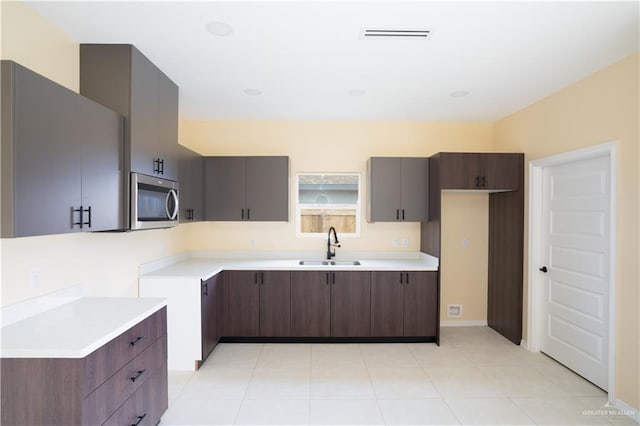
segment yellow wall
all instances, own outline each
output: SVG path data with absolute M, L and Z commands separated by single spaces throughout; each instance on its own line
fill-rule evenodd
M 617 207 L 617 250 L 616 279 L 616 385 L 617 397 L 636 409 L 640 408 L 640 329 L 639 218 L 640 177 L 638 172 L 640 112 L 639 103 L 639 56 L 637 53 L 516 113 L 497 122 L 494 129 L 496 150 L 525 152 L 527 161 L 611 141 L 618 140 Z M 525 334 L 526 330 L 526 287 L 527 267 L 525 254 Z
M 487 320 L 488 264 L 488 213 L 489 197 L 487 193 L 464 193 L 443 191 L 441 202 L 442 209 L 441 224 L 442 251 L 441 256 L 441 319 L 448 322 L 478 320 Z M 458 319 L 446 317 L 447 304 L 463 304 L 462 317 Z M 467 244 L 462 243 L 466 238 Z
M 0 6 L 2 12 L 0 37 L 1 59 L 11 59 L 32 70 L 45 76 L 74 91 L 79 91 L 79 44 L 75 42 L 59 29 L 19 1 L 1 1 Z
M 180 143 L 204 155 L 288 155 L 290 159 L 290 221 L 286 223 L 245 223 L 227 222 L 194 224 L 189 227 L 189 247 L 196 250 L 295 250 L 316 251 L 320 258 L 326 249 L 326 238 L 297 237 L 295 213 L 296 181 L 295 177 L 297 172 L 360 172 L 363 180 L 362 192 L 366 194 L 366 160 L 372 156 L 429 156 L 440 151 L 490 151 L 492 147 L 492 125 L 488 123 L 353 122 L 324 122 L 320 121 L 292 122 L 255 121 L 251 122 L 202 122 L 183 119 L 180 124 Z M 464 304 L 463 315 L 458 321 L 486 321 L 487 277 L 487 250 L 488 198 L 486 194 L 446 194 L 443 200 L 444 215 L 442 257 L 448 261 L 447 273 L 442 276 L 442 318 L 446 320 L 445 308 L 447 303 Z M 342 247 L 337 251 L 420 251 L 420 225 L 416 223 L 366 223 L 366 197 L 362 197 L 361 237 L 341 238 Z M 393 248 L 392 244 L 394 240 L 409 239 L 408 249 Z M 470 239 L 469 247 L 463 249 L 461 242 L 465 235 Z M 463 256 L 464 262 L 453 262 Z
M 0 240 L 1 272 L 0 306 L 4 306 L 77 284 L 84 284 L 89 295 L 102 296 L 137 296 L 137 269 L 140 264 L 185 250 L 184 228 L 179 227 L 171 230 L 157 230 L 129 233 L 72 234 Z M 21 2 L 4 2 L 0 3 L 1 13 L 1 58 L 13 60 L 77 92 L 79 85 L 79 45 L 72 40 Z M 31 287 L 29 277 L 33 268 L 40 271 L 40 285 L 36 288 Z

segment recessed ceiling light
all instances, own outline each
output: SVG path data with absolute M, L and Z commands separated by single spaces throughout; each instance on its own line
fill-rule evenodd
M 468 93 L 470 92 L 463 90 L 459 90 L 461 91 L 455 91 L 450 93 L 450 96 L 454 98 L 460 98 L 465 97 L 470 94 Z
M 217 36 L 228 36 L 233 33 L 233 28 L 228 24 L 221 22 L 212 21 L 206 24 L 206 30 L 210 33 Z
M 365 90 L 361 89 L 352 89 L 348 91 L 348 94 L 351 96 L 356 96 L 354 97 L 362 96 L 366 93 Z
M 250 89 L 244 89 L 244 91 L 243 91 L 246 95 L 253 96 L 257 96 L 262 94 L 262 91 L 258 89 L 254 89 L 248 88 Z

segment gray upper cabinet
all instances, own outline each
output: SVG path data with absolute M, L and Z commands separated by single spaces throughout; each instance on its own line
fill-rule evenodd
M 122 223 L 122 116 L 53 82 L 11 61 L 2 61 L 2 237 L 32 236 L 75 232 L 83 230 L 96 231 L 120 229 Z
M 204 192 L 205 220 L 212 221 L 288 221 L 289 162 L 286 156 L 279 157 L 204 157 Z
M 178 172 L 177 157 L 178 107 L 178 87 L 138 50 L 133 45 L 119 44 L 80 44 L 80 93 L 116 111 L 125 116 L 125 170 L 176 180 Z
M 247 220 L 262 221 L 288 221 L 288 196 L 289 182 L 288 157 L 248 157 L 246 165 L 246 192 Z
M 166 75 L 159 71 L 158 74 L 158 132 L 159 154 L 164 161 L 162 165 L 163 176 L 172 179 L 177 178 L 178 168 L 177 160 L 178 138 L 179 90 L 177 85 L 172 82 Z
M 179 219 L 180 223 L 186 223 L 202 221 L 203 217 L 202 182 L 203 184 L 203 158 L 199 154 L 188 149 L 178 144 L 178 168 L 179 198 Z
M 122 186 L 123 176 L 122 170 L 123 138 L 124 118 L 117 113 L 87 98 L 77 96 L 79 107 L 77 120 L 79 132 L 77 141 L 82 154 L 81 204 L 85 210 L 83 217 L 85 222 L 90 222 L 88 230 L 92 231 L 118 230 L 123 228 L 123 190 Z M 82 227 L 87 231 L 86 224 Z M 90 208 L 90 212 L 85 211 Z
M 368 162 L 368 189 L 367 218 L 369 222 L 409 221 L 420 222 L 428 220 L 428 202 L 429 162 L 428 158 L 371 157 Z

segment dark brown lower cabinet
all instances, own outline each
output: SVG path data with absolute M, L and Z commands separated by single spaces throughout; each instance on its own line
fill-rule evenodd
M 330 272 L 331 286 L 331 336 L 336 337 L 365 337 L 370 336 L 371 306 L 371 272 L 346 271 Z
M 331 272 L 327 271 L 291 271 L 291 335 L 299 337 L 329 337 L 331 334 L 330 318 L 331 306 L 331 289 L 330 284 Z
M 227 271 L 224 274 L 225 286 L 227 319 L 225 329 L 227 336 L 256 337 L 285 337 L 290 335 L 290 271 Z
M 376 271 L 371 273 L 371 336 L 378 337 L 393 337 L 400 336 L 409 337 L 436 336 L 438 320 L 437 272 L 426 272 L 416 271 L 410 272 L 398 271 L 390 272 Z
M 254 271 L 224 271 L 224 286 L 226 314 L 225 333 L 226 336 L 232 336 L 255 337 L 259 336 L 259 299 L 258 272 Z
M 286 337 L 291 335 L 291 294 L 290 271 L 262 271 L 257 273 L 260 284 L 259 285 L 259 335 L 265 337 Z
M 166 307 L 150 316 L 84 358 L 2 358 L 1 363 L 1 425 L 112 425 L 135 424 L 140 420 L 140 425 L 156 425 L 168 407 Z
M 216 345 L 221 336 L 221 314 L 223 311 L 221 307 L 223 299 L 223 291 L 222 274 L 216 274 L 210 278 L 201 282 L 201 312 L 202 356 L 201 360 L 204 361 Z
M 406 272 L 372 272 L 371 283 L 371 335 L 383 337 L 390 336 L 402 336 L 404 328 L 404 298 L 403 277 Z
M 224 271 L 224 284 L 226 320 L 223 336 L 233 338 L 270 337 L 315 338 L 421 337 L 438 337 L 438 289 L 437 272 L 425 271 L 402 272 L 336 271 Z
M 404 336 L 408 337 L 419 336 L 436 336 L 438 332 L 439 317 L 438 302 L 438 293 L 437 272 L 414 272 L 406 272 L 407 279 L 403 285 L 404 293 Z

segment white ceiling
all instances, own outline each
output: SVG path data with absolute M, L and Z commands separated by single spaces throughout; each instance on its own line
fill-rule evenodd
M 387 119 L 445 121 L 493 121 L 514 112 L 630 54 L 639 49 L 639 2 L 403 2 L 399 1 L 197 2 L 62 2 L 49 1 L 27 3 L 79 43 L 133 43 L 180 86 L 180 111 L 191 119 L 325 119 L 366 120 Z M 428 40 L 373 40 L 361 38 L 363 28 L 428 29 L 432 33 Z M 207 22 L 225 22 L 233 28 L 231 36 L 215 36 L 206 31 Z M 469 96 L 454 98 L 449 95 L 455 91 L 469 91 Z M 244 93 L 245 89 L 259 89 L 262 94 L 250 96 Z M 354 88 L 366 91 L 361 97 L 348 94 Z

